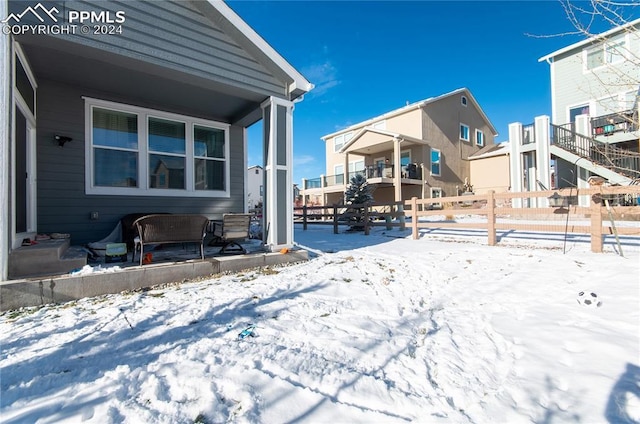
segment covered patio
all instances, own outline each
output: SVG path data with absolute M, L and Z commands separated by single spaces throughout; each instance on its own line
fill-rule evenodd
M 292 119 L 294 106 L 313 86 L 230 8 L 220 1 L 112 2 L 108 1 L 77 4 L 95 14 L 116 12 L 123 17 L 121 32 L 112 34 L 73 33 L 62 31 L 36 34 L 15 30 L 0 41 L 2 95 L 1 126 L 3 141 L 0 156 L 6 172 L 0 179 L 3 198 L 9 201 L 0 218 L 0 282 L 10 279 L 10 265 L 24 249 L 25 241 L 34 241 L 42 234 L 67 234 L 70 246 L 82 246 L 105 237 L 124 215 L 138 213 L 200 214 L 216 221 L 225 213 L 246 211 L 247 127 L 264 119 L 265 204 L 262 226 L 269 229 L 261 241 L 267 252 L 293 247 L 292 198 Z M 11 1 L 0 4 L 0 17 L 9 16 L 7 25 L 28 23 L 36 18 L 25 10 L 25 2 Z M 67 25 L 71 7 L 63 2 L 46 2 L 51 19 L 42 25 L 57 27 Z M 66 271 L 79 267 L 75 261 Z

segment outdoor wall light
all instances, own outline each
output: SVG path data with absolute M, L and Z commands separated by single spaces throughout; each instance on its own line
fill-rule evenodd
M 58 135 L 55 135 L 54 138 L 57 142 L 60 147 L 63 147 L 65 143 L 72 141 L 72 138 L 70 137 Z
M 556 192 L 555 191 L 553 195 L 548 197 L 550 207 L 557 208 L 564 206 L 565 201 L 565 197 L 560 195 Z

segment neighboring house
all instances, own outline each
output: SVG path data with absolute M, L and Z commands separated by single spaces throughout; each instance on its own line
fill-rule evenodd
M 204 214 L 215 220 L 227 212 L 244 212 L 246 205 L 245 179 L 247 166 L 246 127 L 264 118 L 265 169 L 268 194 L 264 217 L 269 230 L 266 244 L 275 250 L 293 244 L 292 195 L 292 103 L 314 87 L 222 1 L 48 1 L 43 3 L 10 0 L 1 2 L 0 73 L 0 159 L 3 163 L 0 178 L 3 203 L 0 225 L 0 280 L 7 280 L 9 265 L 24 239 L 33 239 L 37 233 L 69 233 L 73 244 L 83 244 L 101 239 L 110 233 L 122 216 L 132 213 L 160 212 Z M 90 19 L 80 23 L 79 15 Z
M 536 118 L 536 123 L 528 125 L 514 124 L 510 127 L 512 186 L 513 191 L 523 191 L 536 190 L 540 184 L 550 188 L 551 169 L 555 163 L 558 187 L 587 187 L 589 176 L 598 175 L 615 184 L 629 184 L 640 176 L 638 96 L 640 85 L 640 18 L 588 39 L 573 44 L 542 57 L 539 61 L 548 63 L 550 67 L 552 112 L 551 123 L 547 117 Z
M 350 177 L 357 173 L 365 175 L 369 184 L 374 188 L 374 198 L 376 202 L 389 202 L 407 200 L 413 197 L 427 198 L 457 195 L 470 174 L 468 157 L 487 145 L 492 145 L 497 132 L 469 90 L 462 88 L 452 92 L 417 102 L 322 137 L 326 145 L 326 175 L 316 179 L 304 180 L 301 192 L 305 202 L 329 205 L 343 203 L 345 190 L 349 183 Z
M 510 164 L 509 158 L 510 150 L 509 142 L 503 142 L 503 143 L 488 145 L 478 151 L 469 157 L 470 167 L 470 183 L 473 189 L 473 194 L 485 194 L 490 191 L 499 192 L 505 192 L 509 191 L 510 185 L 510 174 L 509 170 Z
M 247 207 L 250 212 L 257 207 L 262 205 L 264 197 L 264 183 L 263 178 L 264 176 L 263 167 L 256 165 L 248 168 L 247 175 Z

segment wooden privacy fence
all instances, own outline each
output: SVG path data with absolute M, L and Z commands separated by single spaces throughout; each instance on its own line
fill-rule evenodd
M 423 199 L 413 198 L 405 203 L 405 215 L 411 218 L 412 239 L 418 239 L 420 229 L 446 228 L 487 230 L 488 245 L 495 245 L 497 241 L 496 230 L 520 230 L 540 232 L 574 233 L 589 234 L 591 239 L 591 251 L 602 252 L 604 234 L 640 236 L 640 206 L 637 207 L 640 185 L 611 187 L 595 186 L 585 189 L 568 188 L 557 190 L 511 193 L 498 193 L 490 192 L 486 194 L 454 197 Z M 549 205 L 553 196 L 561 200 L 562 206 L 556 208 Z M 473 216 L 474 219 L 455 220 L 460 216 Z M 636 206 L 623 206 L 630 203 Z
M 374 226 L 398 227 L 405 228 L 403 206 L 404 202 L 396 202 L 394 203 L 379 203 L 325 206 L 303 206 L 294 208 L 294 222 L 302 223 L 303 230 L 307 230 L 308 225 L 332 225 L 334 234 L 338 234 L 338 225 L 349 225 L 362 227 L 365 235 L 369 235 L 370 228 Z

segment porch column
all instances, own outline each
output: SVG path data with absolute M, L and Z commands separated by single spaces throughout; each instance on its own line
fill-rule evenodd
M 402 200 L 400 173 L 400 159 L 401 161 L 400 154 L 401 156 L 400 147 L 400 141 L 398 138 L 394 138 L 394 161 L 393 165 L 394 171 L 394 177 L 395 201 L 397 202 Z
M 6 281 L 8 277 L 9 230 L 9 206 L 8 201 L 10 192 L 9 189 L 9 166 L 11 162 L 9 153 L 10 137 L 9 129 L 10 109 L 11 65 L 10 45 L 11 37 L 7 35 L 0 35 L 0 163 L 3 167 L 0 171 L 0 198 L 5 199 L 5 206 L 0 209 L 0 281 Z M 8 14 L 8 1 L 0 1 L 0 18 L 5 18 Z
M 264 197 L 263 212 L 264 216 L 263 241 L 271 251 L 276 251 L 293 245 L 293 216 L 292 149 L 292 126 L 293 102 L 278 98 L 271 97 L 262 103 L 263 117 L 264 170 Z
M 521 145 L 522 147 L 522 124 L 518 122 L 509 124 L 510 159 L 510 191 L 514 193 L 523 191 L 523 175 Z M 512 207 L 521 208 L 522 206 L 522 198 L 514 198 L 512 201 Z
M 548 116 L 540 116 L 535 118 L 535 124 L 534 129 L 535 133 L 536 153 L 536 164 L 538 181 L 549 190 L 551 190 L 551 176 L 550 153 L 550 137 L 549 133 L 550 127 L 550 120 Z M 538 207 L 548 207 L 548 199 L 545 197 L 534 199 Z

